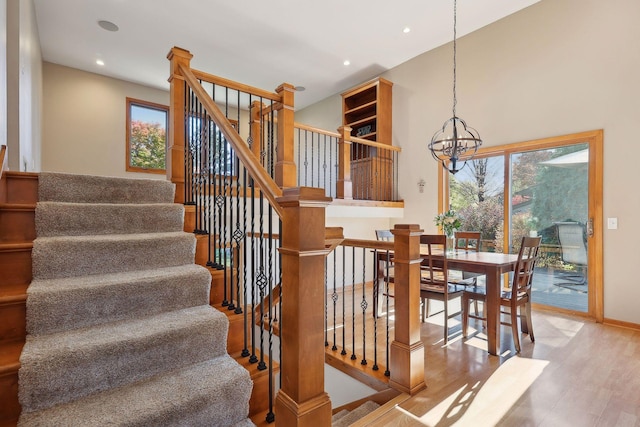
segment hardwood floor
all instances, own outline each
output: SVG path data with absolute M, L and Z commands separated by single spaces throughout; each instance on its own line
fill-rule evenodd
M 536 342 L 532 344 L 527 335 L 522 337 L 522 354 L 515 355 L 510 327 L 501 327 L 501 357 L 489 356 L 481 331 L 467 340 L 461 340 L 460 325 L 454 323 L 450 333 L 454 336 L 446 347 L 442 346 L 442 321 L 435 316 L 422 326 L 422 339 L 425 345 L 426 389 L 366 425 L 373 426 L 451 426 L 640 426 L 640 331 L 598 324 L 580 319 L 534 310 L 533 317 Z M 477 328 L 482 326 L 479 322 L 469 326 Z

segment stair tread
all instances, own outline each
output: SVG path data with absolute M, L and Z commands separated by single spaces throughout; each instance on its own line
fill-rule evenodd
M 231 355 L 236 361 L 240 365 L 246 369 L 250 374 L 252 379 L 259 376 L 264 375 L 268 375 L 268 369 L 262 370 L 258 370 L 258 362 L 251 363 L 248 356 L 242 356 L 240 352 L 236 352 Z M 274 372 L 278 372 L 280 368 L 278 361 L 272 360 L 272 367 Z M 260 359 L 261 352 L 256 348 L 255 352 L 258 359 Z M 267 360 L 269 359 L 265 358 Z
M 222 317 L 217 310 L 212 310 L 208 305 L 196 306 L 166 313 L 162 313 L 142 318 L 97 325 L 85 328 L 42 335 L 28 335 L 27 340 L 27 346 L 50 348 L 48 354 L 52 353 L 51 347 L 56 343 L 57 350 L 65 353 L 79 349 L 87 346 L 98 347 L 110 342 L 127 341 L 138 339 L 143 336 L 150 336 L 166 330 L 170 323 L 174 328 L 187 327 L 200 320 L 207 320 L 211 317 L 218 318 Z
M 194 263 L 195 239 L 192 234 L 181 231 L 176 232 L 74 236 L 37 237 L 33 244 L 33 277 L 39 279 L 68 277 L 157 268 Z
M 214 419 L 224 421 L 224 410 L 228 411 L 226 417 L 230 417 L 227 424 L 233 424 L 246 418 L 248 411 L 248 402 L 244 403 L 241 396 L 253 387 L 248 376 L 227 354 L 180 369 L 167 372 L 135 383 L 92 395 L 75 401 L 32 413 L 23 413 L 21 421 L 36 424 L 46 421 L 46 425 L 87 426 L 118 425 L 184 425 L 185 421 L 195 424 L 205 425 L 205 421 Z M 199 411 L 197 420 L 175 419 L 183 416 L 191 410 Z
M 206 360 L 226 353 L 227 323 L 226 317 L 207 305 L 203 305 L 138 319 L 133 319 L 64 332 L 36 336 L 28 334 L 21 358 L 20 382 L 30 386 L 19 394 L 24 411 L 32 411 L 82 398 L 110 387 L 117 387 L 133 381 L 139 381 L 172 368 L 179 368 Z
M 146 316 L 206 304 L 211 280 L 208 271 L 195 263 L 149 270 L 142 270 L 76 277 L 33 280 L 28 290 L 29 296 L 27 307 L 31 312 L 28 328 L 29 332 L 36 334 L 49 333 L 86 327 L 102 323 L 119 321 L 135 317 Z
M 183 231 L 184 210 L 182 205 L 171 203 L 88 203 L 54 202 L 48 201 L 39 203 L 37 208 L 36 223 L 39 237 L 94 235 L 165 232 L 172 232 Z
M 38 192 L 40 201 L 103 203 L 173 203 L 175 187 L 171 182 L 160 179 L 143 179 L 72 174 L 41 172 L 39 179 L 39 187 Z

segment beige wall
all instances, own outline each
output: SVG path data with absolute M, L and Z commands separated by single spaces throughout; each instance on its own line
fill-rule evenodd
M 479 131 L 486 145 L 491 146 L 604 128 L 604 217 L 618 217 L 618 230 L 604 230 L 604 258 L 605 318 L 640 324 L 640 311 L 637 306 L 640 295 L 640 287 L 635 282 L 636 247 L 640 237 L 639 217 L 640 199 L 635 191 L 640 144 L 631 138 L 636 135 L 640 114 L 640 80 L 637 76 L 640 68 L 640 27 L 636 22 L 640 14 L 640 3 L 636 0 L 544 0 L 532 6 L 458 40 L 458 115 Z M 436 232 L 432 219 L 437 214 L 437 165 L 425 148 L 433 134 L 451 114 L 451 43 L 422 55 L 382 74 L 393 83 L 393 143 L 403 149 L 400 159 L 400 195 L 405 201 L 404 217 L 390 222 L 420 223 L 427 232 Z M 334 130 L 340 123 L 334 112 L 328 112 L 328 106 L 340 108 L 339 94 L 301 112 L 295 120 Z M 421 177 L 427 181 L 424 194 L 419 193 L 417 183 Z
M 166 179 L 165 175 L 126 172 L 126 96 L 165 105 L 169 104 L 169 92 L 45 62 L 43 67 L 44 104 L 42 170 L 49 171 L 113 176 Z

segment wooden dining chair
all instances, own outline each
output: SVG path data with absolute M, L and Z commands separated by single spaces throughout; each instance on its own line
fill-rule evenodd
M 475 231 L 456 231 L 454 241 L 456 250 L 468 252 L 479 252 L 481 237 L 481 232 Z M 463 280 L 470 282 L 471 285 L 476 285 L 478 276 L 479 277 L 483 275 L 481 274 L 470 272 L 462 271 L 461 274 Z M 475 315 L 478 316 L 479 312 L 478 301 L 474 301 Z
M 442 301 L 444 305 L 444 343 L 448 343 L 449 330 L 448 325 L 449 319 L 461 313 L 459 312 L 449 313 L 449 301 L 453 299 L 461 297 L 467 284 L 459 283 L 451 283 L 449 279 L 446 252 L 446 235 L 420 235 L 420 244 L 425 247 L 421 251 L 422 260 L 421 265 L 420 296 L 422 300 L 423 310 L 421 317 L 422 323 L 429 314 L 429 303 L 430 299 Z
M 523 237 L 511 283 L 509 288 L 502 290 L 500 298 L 500 324 L 512 327 L 512 333 L 516 350 L 519 354 L 521 350 L 517 318 L 521 318 L 522 332 L 528 334 L 532 342 L 534 342 L 534 336 L 531 315 L 531 288 L 535 264 L 537 260 L 541 237 Z M 486 302 L 486 287 L 477 285 L 466 288 L 462 295 L 462 323 L 463 336 L 467 337 L 468 318 L 486 319 L 486 304 L 484 304 L 484 317 L 474 316 L 469 313 L 470 301 L 474 300 Z M 509 314 L 510 322 L 502 322 L 502 314 Z M 507 313 L 502 308 L 509 308 Z M 520 315 L 517 314 L 520 308 Z
M 393 252 L 382 250 L 375 250 L 375 264 L 378 271 L 378 276 L 374 286 L 374 311 L 375 317 L 379 315 L 379 306 L 380 281 L 384 284 L 382 295 L 392 298 L 394 297 L 390 290 L 390 284 L 394 282 L 394 273 Z M 394 236 L 390 230 L 375 230 L 376 238 L 379 241 L 393 242 Z

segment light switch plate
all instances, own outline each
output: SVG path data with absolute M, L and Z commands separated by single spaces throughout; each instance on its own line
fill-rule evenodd
M 615 218 L 607 218 L 607 223 L 608 229 L 617 229 L 618 227 L 618 219 L 614 217 Z

